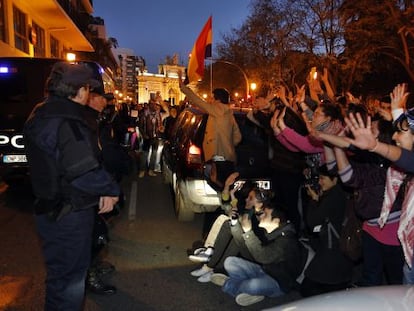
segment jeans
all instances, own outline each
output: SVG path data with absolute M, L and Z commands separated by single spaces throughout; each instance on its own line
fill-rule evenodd
M 44 214 L 36 216 L 36 221 L 37 229 L 41 239 L 47 274 L 46 279 L 46 291 L 45 306 L 44 310 L 49 311 L 63 310 L 66 311 L 78 311 L 83 309 L 83 305 L 85 292 L 85 281 L 87 270 L 90 264 L 92 231 L 94 222 L 94 209 L 91 208 L 78 211 L 73 211 L 63 217 L 58 221 L 54 221 L 50 220 L 48 215 Z
M 413 257 L 412 264 L 412 268 L 410 269 L 406 262 L 404 265 L 403 270 L 403 284 L 410 285 L 414 285 L 414 259 Z
M 285 294 L 281 289 L 278 282 L 264 272 L 260 265 L 246 260 L 242 258 L 230 256 L 226 258 L 224 265 L 229 277 L 223 285 L 222 290 L 234 297 L 242 293 L 246 293 L 252 295 L 258 295 L 272 297 L 280 296 Z
M 363 230 L 362 238 L 363 254 L 363 259 L 362 280 L 360 284 L 362 286 L 376 286 L 383 285 L 384 281 L 384 274 L 385 272 L 386 283 L 390 285 L 402 284 L 403 276 L 403 269 L 404 261 L 402 247 L 398 246 L 385 245 L 376 240 L 370 235 Z
M 150 170 L 155 170 L 153 171 L 161 172 L 161 157 L 164 145 L 164 140 L 160 138 L 154 138 L 153 140 L 152 138 L 148 157 L 148 166 Z

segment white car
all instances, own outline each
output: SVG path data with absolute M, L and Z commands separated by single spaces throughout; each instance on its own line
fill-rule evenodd
M 307 310 L 318 311 L 350 311 L 389 311 L 393 310 L 400 311 L 410 311 L 414 310 L 414 286 L 410 285 L 396 285 L 392 286 L 362 287 L 324 294 L 299 300 L 272 308 L 263 311 L 303 311 Z

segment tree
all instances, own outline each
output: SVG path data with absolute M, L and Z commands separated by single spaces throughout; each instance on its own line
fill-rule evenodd
M 314 66 L 323 67 L 337 64 L 337 55 L 343 51 L 343 40 L 340 21 L 336 13 L 342 1 L 336 0 L 295 0 L 291 1 L 253 0 L 251 6 L 251 13 L 244 24 L 238 29 L 233 29 L 231 34 L 223 36 L 223 43 L 217 47 L 220 58 L 230 60 L 245 68 L 251 78 L 263 82 L 265 87 L 272 88 L 281 83 L 285 83 L 288 88 L 294 88 L 295 83 L 301 84 L 305 82 L 306 76 L 310 67 Z
M 412 1 L 386 0 L 376 0 L 354 1 L 345 0 L 340 11 L 341 16 L 344 21 L 344 27 L 346 44 L 346 48 L 342 57 L 343 71 L 346 74 L 348 81 L 343 81 L 350 87 L 353 80 L 362 81 L 368 72 L 370 74 L 375 73 L 379 76 L 397 75 L 403 69 L 411 81 L 414 81 L 413 47 L 414 30 L 412 23 L 414 16 Z M 397 83 L 397 81 L 389 83 Z

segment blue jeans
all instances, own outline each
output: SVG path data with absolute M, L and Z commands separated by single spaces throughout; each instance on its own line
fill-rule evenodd
M 403 270 L 403 284 L 414 285 L 414 259 L 413 257 L 412 264 L 412 268 L 410 269 L 406 262 L 404 265 Z
M 260 265 L 246 260 L 242 258 L 230 256 L 226 258 L 224 265 L 229 277 L 224 284 L 222 290 L 234 297 L 241 293 L 246 293 L 252 295 L 258 295 L 272 297 L 280 296 L 285 294 L 281 289 L 278 282 L 264 272 Z
M 83 305 L 85 292 L 85 281 L 87 270 L 90 264 L 92 232 L 94 221 L 94 209 L 90 208 L 81 211 L 71 212 L 63 217 L 58 221 L 52 221 L 46 214 L 36 215 L 36 221 L 37 229 L 42 241 L 43 254 L 45 261 L 47 273 L 46 280 L 46 291 L 45 306 L 44 310 L 49 311 L 50 310 L 78 311 L 83 309 Z

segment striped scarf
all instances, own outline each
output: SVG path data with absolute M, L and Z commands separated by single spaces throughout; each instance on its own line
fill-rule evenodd
M 412 178 L 394 167 L 390 167 L 387 171 L 387 175 L 383 205 L 378 222 L 381 228 L 385 225 L 396 200 L 399 198 L 399 192 L 402 196 L 401 201 L 401 211 L 400 222 L 398 230 L 398 237 L 402 246 L 406 262 L 411 269 L 412 267 L 414 240 L 414 182 Z M 400 191 L 400 189 L 401 187 L 405 187 Z

